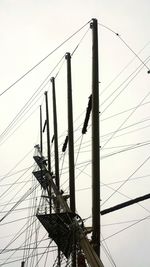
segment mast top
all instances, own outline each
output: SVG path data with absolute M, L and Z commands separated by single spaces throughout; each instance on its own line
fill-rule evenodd
M 92 18 L 90 24 L 90 26 L 91 30 L 94 26 L 95 25 L 97 24 L 97 19 L 96 18 Z
M 71 54 L 68 52 L 66 52 L 65 57 L 65 59 L 71 58 Z

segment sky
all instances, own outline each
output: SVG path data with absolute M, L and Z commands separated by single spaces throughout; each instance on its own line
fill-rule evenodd
M 91 135 L 91 121 L 86 135 L 82 137 L 81 132 L 92 84 L 91 71 L 92 45 L 91 30 L 88 23 L 93 17 L 98 19 L 99 49 L 100 115 L 101 197 L 101 209 L 112 206 L 138 196 L 148 194 L 150 186 L 149 149 L 150 132 L 149 127 L 149 81 L 150 77 L 147 72 L 150 66 L 149 59 L 150 44 L 149 21 L 150 4 L 148 0 L 129 0 L 124 1 L 114 0 L 49 1 L 33 0 L 0 0 L 0 77 L 0 157 L 1 161 L 0 180 L 1 191 L 0 200 L 0 218 L 2 218 L 25 193 L 29 193 L 27 200 L 18 205 L 14 211 L 0 222 L 0 262 L 0 266 L 16 267 L 20 266 L 24 255 L 21 248 L 26 245 L 25 241 L 29 232 L 24 230 L 27 226 L 28 220 L 20 218 L 35 216 L 40 197 L 40 188 L 36 189 L 31 196 L 30 191 L 37 185 L 33 176 L 32 178 L 34 146 L 39 143 L 39 106 L 42 105 L 43 121 L 45 120 L 45 105 L 44 92 L 48 90 L 51 138 L 53 134 L 53 124 L 50 77 L 56 76 L 56 92 L 58 111 L 58 122 L 61 182 L 63 190 L 68 194 L 68 162 L 67 155 L 62 155 L 61 148 L 67 134 L 66 63 L 64 57 L 66 52 L 72 53 L 72 76 L 74 119 L 74 128 L 76 175 L 76 207 L 79 214 L 85 221 L 86 227 L 91 225 L 91 149 L 90 145 Z M 149 266 L 150 262 L 148 250 L 150 237 L 149 222 L 149 199 L 137 205 L 101 217 L 102 246 L 101 255 L 105 267 L 115 266 L 119 267 L 130 266 L 136 267 Z M 38 262 L 37 256 L 35 261 L 29 262 L 30 266 L 44 266 L 45 258 Z M 11 256 L 12 251 L 5 253 L 1 251 L 8 246 L 9 249 L 20 247 L 16 254 Z M 22 235 L 9 245 L 12 239 L 20 231 L 24 231 Z M 41 238 L 44 231 L 41 227 L 39 232 L 35 234 L 34 238 Z M 55 255 L 49 252 L 49 261 L 52 267 Z M 17 80 L 39 63 L 42 62 L 19 81 Z M 77 33 L 54 52 L 56 48 L 75 33 Z M 44 143 L 44 152 L 46 157 L 46 137 L 43 133 Z M 30 221 L 35 228 L 39 226 L 38 222 Z M 36 252 L 40 254 L 44 252 L 39 248 Z M 54 161 L 52 145 L 52 165 Z M 43 246 L 48 246 L 45 240 Z M 28 205 L 34 209 L 27 209 Z

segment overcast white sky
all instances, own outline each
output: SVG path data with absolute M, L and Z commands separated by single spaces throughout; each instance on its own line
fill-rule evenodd
M 150 100 L 148 95 L 149 91 L 149 81 L 150 77 L 147 73 L 147 69 L 150 63 L 146 62 L 146 66 L 112 104 L 113 98 L 121 91 L 128 81 L 124 85 L 120 86 L 141 63 L 123 42 L 114 32 L 118 33 L 132 50 L 136 53 L 143 49 L 139 55 L 142 61 L 149 57 L 150 25 L 149 19 L 150 9 L 150 2 L 146 0 L 128 0 L 124 1 L 114 0 L 78 0 L 74 1 L 28 0 L 0 0 L 0 94 L 31 68 L 77 30 L 93 18 L 97 18 L 98 22 L 110 28 L 109 30 L 99 25 L 100 94 L 105 89 L 100 99 L 101 105 L 101 146 L 105 148 L 101 152 L 102 161 L 101 170 L 102 183 L 106 184 L 135 177 L 147 176 L 144 178 L 136 179 L 126 184 L 120 191 L 123 195 L 115 194 L 108 202 L 107 207 L 135 197 L 149 193 L 150 184 L 149 153 L 149 145 L 105 158 L 109 154 L 122 149 L 149 141 L 149 105 L 142 105 Z M 44 110 L 43 92 L 51 89 L 50 84 L 46 85 L 29 111 L 16 127 L 9 131 L 7 136 L 3 134 L 6 128 L 12 121 L 64 54 L 73 51 L 89 27 L 88 23 L 84 29 L 28 75 L 0 97 L 0 156 L 1 164 L 0 177 L 6 174 L 30 151 L 31 152 L 20 165 L 16 167 L 15 171 L 31 166 L 34 149 L 34 145 L 39 142 L 39 105 L 42 104 Z M 150 233 L 148 219 L 113 237 L 106 239 L 107 244 L 116 265 L 112 265 L 102 251 L 102 258 L 105 267 L 115 266 L 120 267 L 130 266 L 135 267 L 150 266 L 149 249 Z M 74 109 L 74 120 L 86 109 L 91 87 L 91 29 L 87 34 L 72 58 Z M 102 239 L 110 236 L 134 222 L 149 215 L 149 200 L 141 204 L 147 209 L 147 211 L 138 206 L 109 215 L 102 219 Z M 66 80 L 64 63 L 57 80 L 57 100 L 59 108 L 58 116 L 59 126 L 59 136 L 63 133 L 58 144 L 63 143 L 66 133 Z M 77 210 L 84 219 L 91 215 L 90 201 L 91 197 L 90 190 L 77 192 Z M 0 226 L 0 250 L 10 241 L 1 237 L 17 232 L 16 224 L 6 226 Z M 90 173 L 90 168 L 86 168 L 82 177 L 78 180 L 77 189 L 91 186 Z M 86 145 L 90 138 L 90 134 L 85 137 L 81 155 L 78 159 L 79 163 L 89 159 L 90 155 L 87 151 L 91 150 Z M 110 188 L 103 185 L 101 198 L 104 202 L 120 184 L 119 183 Z M 2 205 L 13 197 L 13 193 L 18 191 L 18 186 L 0 199 L 0 204 Z M 15 183 L 18 176 L 13 176 L 1 181 L 0 185 Z M 121 128 L 128 127 L 119 132 L 106 144 L 107 140 L 113 135 L 109 134 Z M 75 124 L 76 130 L 84 119 L 84 113 Z M 106 120 L 109 116 L 130 109 L 130 111 Z M 5 265 L 12 267 L 20 267 L 20 262 Z M 30 115 L 31 115 L 14 134 L 13 131 Z M 131 60 L 134 60 L 119 76 L 118 75 Z M 90 200 L 85 208 L 82 198 Z M 0 264 L 3 264 L 3 260 L 7 255 L 0 255 Z M 120 222 L 130 221 L 130 223 L 117 224 L 106 226 L 106 225 Z M 117 76 L 118 77 L 106 90 L 106 86 Z M 12 218 L 19 218 L 19 214 L 15 213 Z M 50 118 L 52 123 L 51 108 L 51 99 L 50 102 Z M 77 141 L 75 151 L 78 151 L 79 144 Z M 81 171 L 80 166 L 76 172 L 77 176 Z M 140 109 L 131 109 L 136 106 L 140 106 Z M 76 133 L 75 140 L 80 136 Z M 112 99 L 106 100 L 112 94 Z M 30 171 L 27 176 L 26 181 L 30 176 Z M 112 93 L 118 88 L 114 96 Z M 11 207 L 7 206 L 4 211 Z M 0 217 L 4 215 L 1 211 Z M 57 68 L 53 75 L 57 73 Z M 11 215 L 7 220 L 11 220 Z M 121 137 L 117 138 L 120 133 Z M 91 223 L 87 221 L 87 225 Z

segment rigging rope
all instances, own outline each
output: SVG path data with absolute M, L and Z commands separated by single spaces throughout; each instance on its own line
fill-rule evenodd
M 123 187 L 130 178 L 136 173 L 137 173 L 138 170 L 142 168 L 141 167 L 150 159 L 150 154 L 136 169 L 122 184 L 106 199 L 101 206 L 102 206 L 117 192 L 118 192 L 119 189 Z
M 136 225 L 150 218 L 150 216 L 147 216 L 143 218 L 135 222 L 136 223 L 131 224 L 128 226 L 122 229 L 107 237 L 103 240 L 102 241 L 102 242 L 113 237 L 118 234 Z
M 108 27 L 103 24 L 99 23 L 98 22 L 99 25 L 107 29 L 116 35 L 125 45 L 139 60 L 143 65 L 144 66 L 147 68 L 148 72 L 148 75 L 150 73 L 150 69 L 149 68 L 145 63 L 138 55 L 139 54 L 135 52 L 127 43 L 126 41 L 125 43 L 125 41 L 121 36 L 120 34 L 115 32 L 115 31 Z
M 78 33 L 86 26 L 91 22 L 89 21 L 86 23 L 75 32 L 60 44 L 46 56 L 35 65 L 24 74 L 13 83 L 10 86 L 0 93 L 0 97 L 1 96 L 9 90 L 15 85 L 19 82 L 30 73 L 36 68 L 50 56 L 55 52 L 62 46 L 67 42 Z

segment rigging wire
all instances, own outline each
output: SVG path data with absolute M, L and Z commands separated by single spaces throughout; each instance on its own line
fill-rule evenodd
M 14 125 L 15 124 L 16 124 L 19 119 L 20 121 L 20 118 L 22 115 L 31 104 L 32 102 L 45 87 L 49 82 L 49 79 L 47 82 L 47 80 L 50 76 L 51 74 L 60 62 L 61 62 L 62 58 L 61 59 L 55 66 L 52 70 L 36 90 L 25 104 L 14 118 L 5 129 L 1 134 L 0 136 L 0 140 L 7 134 Z M 45 81 L 46 83 L 44 86 Z
M 115 192 L 115 190 L 111 185 L 101 182 L 101 186 L 104 186 L 110 189 L 114 192 Z M 127 195 L 123 193 L 118 190 L 116 193 L 120 194 L 120 195 L 125 197 L 126 198 L 131 200 L 132 198 Z M 150 213 L 150 210 L 146 208 L 142 205 L 139 203 L 136 204 L 141 207 L 143 209 L 149 213 Z M 88 176 L 90 175 L 84 172 L 84 174 L 88 175 Z M 85 188 L 88 189 L 92 189 L 90 188 Z
M 74 49 L 72 53 L 71 54 L 72 57 L 76 51 L 81 43 L 82 43 L 83 40 L 87 34 L 89 32 L 90 28 L 88 28 L 85 33 L 82 37 L 78 44 L 77 45 Z
M 20 163 L 22 163 L 27 156 L 32 152 L 33 152 L 33 147 L 32 149 L 28 151 L 25 155 L 26 156 L 22 156 L 24 157 L 20 159 L 22 160 L 19 160 L 11 170 L 4 176 L 0 179 L 0 183 L 1 182 L 10 175 L 13 170 L 15 170 L 18 165 L 20 165 Z
M 120 35 L 118 36 L 119 38 L 131 52 L 139 59 L 139 62 L 140 60 L 142 64 L 147 68 L 148 72 L 147 71 L 148 75 L 150 73 L 150 69 L 149 68 L 145 63 L 138 55 L 136 52 L 135 54 L 135 52 L 127 43 Z
M 35 65 L 24 74 L 14 82 L 7 88 L 3 91 L 0 93 L 0 97 L 1 96 L 9 90 L 15 85 L 19 82 L 31 72 L 36 68 L 50 56 L 55 52 L 62 46 L 67 42 L 78 33 L 86 26 L 90 23 L 91 20 L 90 20 L 81 27 L 79 29 L 66 39 L 53 50 L 46 56 Z
M 125 152 L 131 151 L 131 150 L 139 148 L 145 146 L 150 145 L 150 142 L 142 144 L 139 143 L 137 144 L 122 150 L 116 151 L 105 155 L 100 158 L 103 159 L 119 154 Z
M 146 175 L 144 175 L 136 177 L 131 177 L 133 178 L 128 181 L 131 182 L 134 180 L 146 178 L 150 177 L 150 174 Z M 106 185 L 111 185 L 124 182 L 124 180 L 120 180 L 118 181 L 109 183 Z M 102 186 L 103 186 L 103 185 L 102 184 Z
M 26 170 L 29 168 L 33 168 L 33 165 L 31 165 L 27 167 L 17 171 L 13 173 L 8 175 L 6 174 L 0 176 L 0 179 L 4 177 L 7 178 L 17 174 Z M 3 186 L 2 184 L 1 186 Z
M 36 107 L 32 112 L 32 113 L 28 115 L 28 117 L 23 120 L 22 123 L 21 123 L 17 126 L 18 127 L 14 129 L 12 133 L 8 134 L 10 133 L 8 131 L 3 137 L 2 141 L 0 141 L 0 146 L 4 144 L 18 129 L 33 115 L 37 110 L 39 107 Z M 29 110 L 23 115 L 25 116 L 27 112 L 31 109 L 34 104 L 29 108 Z M 15 127 L 17 123 L 13 125 L 13 129 Z M 38 98 L 36 102 L 39 100 Z M 38 97 L 41 98 L 41 97 L 42 96 Z M 22 119 L 21 117 L 20 121 Z M 12 129 L 8 130 L 11 131 L 11 130 Z
M 138 108 L 145 100 L 150 94 L 150 91 L 149 91 L 140 102 L 134 110 L 132 110 L 132 111 L 128 116 L 121 124 L 117 129 L 105 143 L 102 147 L 102 150 L 108 143 L 113 138 L 111 137 L 115 137 L 114 136 L 122 127 L 128 120 L 136 111 Z
M 150 154 L 136 169 L 133 173 L 129 176 L 128 177 L 114 192 L 103 202 L 102 206 L 113 196 L 114 196 L 115 193 L 119 191 L 118 190 L 124 186 L 128 180 L 130 180 L 131 177 L 140 169 L 141 169 L 142 165 L 143 167 L 145 163 L 150 159 Z
M 2 211 L 1 209 L 0 213 L 5 213 L 5 211 L 3 211 L 9 204 L 10 206 L 10 202 L 11 204 L 16 203 L 18 202 L 15 202 L 11 203 L 11 202 L 14 198 L 15 197 L 19 194 L 20 194 L 20 193 L 24 188 L 27 183 L 28 185 L 28 182 L 26 182 L 25 185 L 24 185 L 20 188 L 19 188 L 18 192 L 15 193 L 15 195 L 13 195 L 11 199 L 9 201 L 2 205 L 0 206 L 3 206 Z M 24 199 L 21 203 L 26 200 Z M 20 202 L 20 197 L 19 200 Z M 12 189 L 12 186 L 11 187 Z
M 77 179 L 84 171 L 89 165 L 91 162 L 92 161 L 89 162 L 85 165 L 84 166 L 81 171 L 81 168 L 80 171 L 78 174 L 79 175 L 76 175 L 75 179 Z M 65 180 L 63 184 L 62 183 L 62 187 L 65 183 L 66 185 L 66 183 L 68 180 L 69 179 Z M 64 190 L 66 191 L 68 188 L 68 187 Z
M 44 256 L 46 256 L 44 254 L 46 253 L 47 256 L 49 254 L 47 254 L 50 246 L 53 240 L 51 240 L 49 244 L 46 248 L 42 255 L 41 256 L 38 260 L 35 266 L 36 267 L 38 267 L 39 262 L 40 262 L 43 257 Z
M 119 116 L 132 110 L 136 108 L 137 106 L 138 105 L 135 106 L 128 109 L 126 109 L 124 110 L 111 115 L 105 118 L 102 118 L 101 121 L 102 122 L 113 118 L 117 116 Z M 142 107 L 142 106 L 150 104 L 150 101 L 148 101 L 142 104 L 141 105 L 140 107 Z
M 48 250 L 50 246 L 51 242 L 52 241 L 50 241 L 47 248 L 48 248 L 47 251 L 45 260 L 44 265 L 44 267 L 46 267 L 46 265 L 48 257 Z
M 102 96 L 103 93 L 115 82 L 118 78 L 131 64 L 135 59 L 137 57 L 134 57 L 120 72 L 114 77 L 104 89 L 100 92 L 100 96 Z M 142 49 L 137 53 L 139 55 L 150 43 L 149 41 L 148 43 L 146 43 Z
M 11 205 L 16 203 L 19 199 L 18 197 L 16 200 L 16 201 L 11 202 L 7 203 L 9 202 L 4 202 L 4 203 L 0 205 L 2 207 L 6 206 L 6 204 Z M 30 200 L 34 198 L 32 197 L 30 198 L 26 198 L 23 202 L 29 201 Z M 41 196 L 36 196 L 36 198 L 39 198 Z
M 124 182 L 126 180 L 120 180 L 115 182 L 105 183 L 101 182 L 101 187 L 103 187 L 116 184 Z M 132 182 L 139 179 L 148 178 L 150 177 L 150 173 L 149 175 L 145 175 L 131 178 L 128 182 Z M 85 188 L 80 188 L 75 191 L 77 192 L 88 190 L 91 190 L 91 187 L 83 187 Z M 91 177 L 88 173 L 84 171 L 83 173 L 88 176 Z
M 34 104 L 34 102 L 31 107 L 31 104 L 35 98 L 37 98 L 38 94 L 46 87 L 49 82 L 49 80 L 46 82 L 46 80 L 50 77 L 52 73 L 57 67 L 61 62 L 63 59 L 63 61 L 56 75 L 57 77 L 65 61 L 63 56 L 55 66 L 50 73 L 44 80 L 38 88 L 27 102 L 16 116 L 13 120 L 2 133 L 0 136 L 0 140 L 5 138 L 10 130 L 18 123 L 18 119 L 20 122 L 22 116 L 26 116 L 25 115 L 31 109 Z M 88 29 L 83 36 L 77 45 L 72 53 L 72 57 L 73 56 L 79 46 L 85 37 L 89 29 Z M 23 121 L 20 126 L 16 128 L 10 136 L 28 119 L 27 117 L 26 120 Z M 8 138 L 4 140 L 1 144 L 3 144 L 9 137 Z M 41 97 L 40 97 L 35 101 L 37 102 Z M 45 81 L 46 83 L 44 86 Z M 29 118 L 31 116 L 30 114 Z M 28 110 L 26 109 L 29 108 Z M 34 96 L 34 99 L 33 98 Z M 26 110 L 26 113 L 25 112 Z
M 83 139 L 83 135 L 82 134 L 79 146 L 77 153 L 76 159 L 75 162 L 75 166 L 76 166 L 78 159 L 81 148 Z
M 123 196 L 128 199 L 132 200 L 134 198 L 132 198 L 127 195 L 123 193 L 118 190 L 117 193 Z M 150 213 L 150 209 L 145 208 L 143 205 L 138 202 L 137 204 L 136 202 L 136 204 L 149 213 Z M 108 188 L 114 191 L 115 191 L 113 187 L 112 189 L 112 187 L 107 185 L 108 184 L 101 183 L 104 185 Z
M 98 23 L 99 25 L 107 29 L 116 35 L 125 45 L 139 60 L 143 65 L 144 66 L 147 68 L 148 72 L 148 75 L 150 73 L 150 69 L 149 68 L 145 63 L 138 55 L 139 54 L 135 52 L 127 43 L 121 36 L 121 35 L 110 28 L 104 25 L 105 24 Z
M 105 241 L 109 239 L 122 232 L 140 223 L 150 218 L 150 216 L 147 216 L 139 220 L 132 224 L 131 224 L 128 226 L 122 229 L 107 237 L 102 240 L 101 242 Z
M 38 244 L 39 232 L 39 228 L 37 227 L 40 227 L 40 223 L 41 222 L 37 221 L 35 223 L 35 235 L 36 249 L 35 251 L 37 251 L 36 262 L 38 262 L 38 254 L 39 246 L 36 244 Z M 36 207 L 37 205 L 37 197 L 36 199 Z
M 101 123 L 102 122 L 106 120 L 110 119 L 123 114 L 136 108 L 138 106 L 135 106 L 130 108 L 119 112 L 111 115 L 111 116 L 104 118 L 101 119 Z M 150 104 L 150 101 L 146 101 L 148 102 L 143 102 L 145 103 L 141 104 L 140 108 L 141 107 L 145 105 Z
M 16 252 L 15 250 L 5 261 L 4 263 L 3 261 L 3 265 L 0 264 L 0 266 L 2 266 L 7 263 L 9 259 L 13 258 L 12 257 Z M 20 248 L 25 244 L 25 240 L 20 246 L 19 248 Z M 27 229 L 27 228 L 22 232 L 24 233 Z M 30 225 L 26 226 L 29 227 L 30 227 Z M 46 236 L 45 234 L 44 238 Z M 22 259 L 23 258 L 19 259 L 22 260 Z M 33 221 L 32 223 L 34 223 Z M 40 227 L 40 226 L 39 225 L 39 227 Z M 29 236 L 29 238 L 30 238 L 30 237 Z
M 104 239 L 103 235 L 101 233 L 101 235 L 103 239 L 103 243 L 101 243 L 101 245 L 105 254 L 110 262 L 112 266 L 117 267 L 117 266 L 111 254 L 107 244 L 105 240 Z
M 115 150 L 115 151 L 109 153 L 102 156 L 101 155 L 101 160 L 102 160 L 111 156 L 113 156 L 117 154 L 119 154 L 123 152 L 125 152 L 136 149 L 141 147 L 146 146 L 150 144 L 150 140 L 143 142 L 138 142 L 137 144 L 127 145 L 126 144 L 125 148 L 119 150 Z M 90 150 L 84 150 L 80 151 L 80 153 L 87 153 L 92 151 Z M 104 149 L 107 150 L 109 149 L 110 150 L 118 148 L 117 146 L 115 147 L 109 147 Z M 87 148 L 90 146 L 88 145 L 85 147 L 83 148 Z M 117 136 L 118 137 L 121 135 Z M 120 147 L 122 147 L 121 145 Z
M 0 223 L 15 209 L 21 202 L 35 190 L 39 185 L 37 185 L 32 189 L 30 188 L 20 199 L 6 214 L 0 219 Z
M 107 227 L 111 226 L 124 224 L 128 224 L 132 222 L 133 224 L 133 222 L 137 222 L 142 219 L 135 219 L 137 220 L 132 220 L 117 222 L 105 224 L 100 225 L 103 227 Z M 147 219 L 149 219 L 148 217 Z
M 11 212 L 16 212 L 26 210 L 31 210 L 37 206 L 30 205 L 32 206 L 28 206 L 21 208 L 16 209 Z M 0 214 L 2 214 L 7 212 L 10 210 L 6 211 L 7 210 L 0 212 Z M 33 216 L 28 216 L 31 217 Z M 22 203 L 22 202 L 21 201 L 21 203 Z
M 18 176 L 20 177 L 16 179 L 13 184 L 8 187 L 0 196 L 0 198 L 4 197 L 5 194 L 8 193 L 9 190 L 14 186 L 15 186 L 15 182 L 17 182 L 31 169 L 26 169 L 28 170 L 25 170 L 23 174 L 20 176 Z M 11 200 L 15 197 L 13 195 L 13 198 Z M 23 186 L 22 189 L 24 186 L 23 184 Z M 20 192 L 20 189 L 19 190 Z M 16 195 L 16 194 L 15 193 L 15 195 Z
M 19 262 L 23 259 L 21 258 L 21 257 L 14 260 L 4 263 L 2 263 L 2 265 L 0 263 L 0 267 L 3 267 L 5 265 L 7 265 L 11 263 Z M 38 255 L 43 255 L 44 252 L 40 252 L 42 253 L 38 253 Z M 55 249 L 54 249 L 48 252 L 53 252 L 57 250 Z M 30 257 L 30 258 L 34 256 L 32 255 L 28 257 Z M 35 254 L 35 256 L 36 256 L 36 255 Z
M 30 179 L 26 181 L 17 182 L 16 185 L 23 184 L 24 182 L 24 185 L 27 181 L 28 183 L 31 182 L 31 179 Z M 14 183 L 8 183 L 0 185 L 2 187 L 12 186 Z M 29 167 L 25 168 L 24 170 L 21 170 L 23 171 Z M 21 171 L 17 172 L 20 173 Z M 11 176 L 11 175 L 10 174 L 10 176 Z M 1 205 L 0 204 L 0 206 L 1 206 Z
M 100 115 L 101 116 L 114 102 L 120 95 L 129 85 L 141 71 L 143 68 L 142 64 L 138 66 L 128 77 L 127 79 L 126 77 L 126 80 L 122 82 L 120 86 L 119 86 L 114 90 L 110 96 L 110 97 L 106 98 L 106 100 L 101 104 L 104 104 L 113 94 L 118 91 L 125 82 L 127 82 L 127 83 L 115 97 L 111 101 L 102 111 Z M 149 63 L 150 57 L 150 56 L 146 58 L 146 62 L 147 60 Z
M 28 255 L 25 259 L 25 263 L 26 261 L 28 263 L 30 258 L 35 256 L 34 254 L 33 256 L 33 251 L 29 254 Z M 48 233 L 44 234 L 43 238 L 42 238 L 38 241 L 37 242 L 37 246 L 39 246 L 39 245 L 42 241 L 44 237 L 45 239 L 45 237 L 47 234 Z M 47 252 L 41 252 L 43 253 L 38 253 L 38 255 L 43 255 Z M 49 241 L 52 242 L 52 241 L 53 240 Z
M 5 225 L 9 224 L 20 221 L 24 220 L 30 217 L 28 216 L 29 217 L 25 217 L 17 219 L 10 221 L 0 224 L 0 227 Z
M 31 243 L 32 239 L 33 233 L 34 224 L 36 223 L 36 219 L 35 221 L 33 215 L 37 214 L 36 213 L 36 206 L 35 204 L 36 200 L 35 196 L 36 198 L 36 190 L 33 190 L 35 191 L 31 194 L 33 194 L 33 198 L 30 200 L 29 205 L 34 206 L 34 208 L 28 210 L 29 213 L 28 213 L 30 217 L 27 222 L 27 226 L 28 225 L 30 224 L 30 228 L 29 226 L 26 232 L 25 241 L 25 246 L 29 247 L 28 248 L 28 250 L 23 253 L 23 260 L 24 262 L 26 257 L 27 258 L 30 252 Z M 26 267 L 28 267 L 28 263 L 30 262 L 27 262 Z M 31 258 L 31 262 L 33 259 L 34 258 Z M 33 182 L 34 180 L 33 179 L 32 184 Z M 33 188 L 34 184 L 32 186 Z M 35 232 L 36 234 L 36 229 Z
M 5 250 L 3 254 L 8 253 L 14 251 L 19 251 L 20 249 L 20 251 L 24 250 L 28 250 L 29 248 L 27 247 L 22 246 L 22 247 L 11 248 L 6 250 Z M 46 246 L 40 246 L 37 248 L 42 249 L 44 249 L 48 247 Z M 52 248 L 56 248 L 56 244 L 55 246 L 51 246 L 51 248 L 54 247 Z M 34 251 L 35 247 L 32 247 L 29 249 L 33 249 Z M 35 243 L 30 243 L 33 245 L 37 244 L 34 242 Z M 43 240 L 49 240 L 49 238 L 45 239 Z
M 125 133 L 119 135 L 119 134 L 113 137 L 113 139 L 115 139 L 125 135 L 129 135 L 130 134 L 138 131 L 143 130 L 150 127 L 150 123 L 149 125 L 142 127 L 139 128 L 131 131 L 129 131 Z M 106 149 L 108 148 L 103 148 Z
M 29 226 L 28 225 L 26 229 L 25 227 L 27 223 L 25 223 L 13 238 L 14 239 L 10 239 L 12 240 L 5 246 L 5 248 L 0 251 L 0 254 L 4 253 L 7 248 L 15 242 L 13 241 L 16 241 L 28 228 L 29 227 L 31 226 L 29 224 Z

